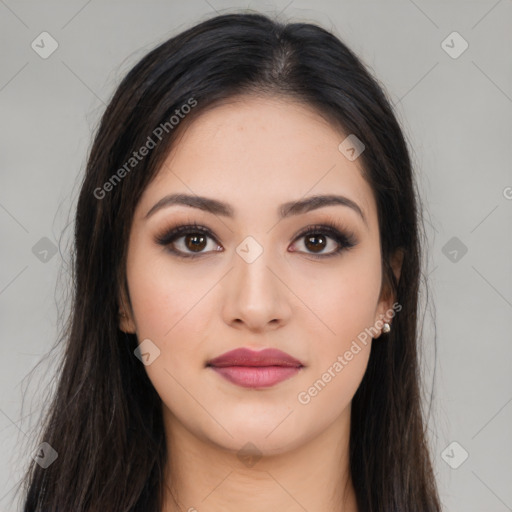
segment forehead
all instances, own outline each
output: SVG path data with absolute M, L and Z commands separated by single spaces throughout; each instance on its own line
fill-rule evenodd
M 164 195 L 175 192 L 213 197 L 233 205 L 235 215 L 249 209 L 277 209 L 277 205 L 312 195 L 331 194 L 344 195 L 358 204 L 369 219 L 375 216 L 375 204 L 371 188 L 362 176 L 362 159 L 350 161 L 337 148 L 347 135 L 334 127 L 312 108 L 289 100 L 272 98 L 242 97 L 201 113 L 178 137 L 157 176 L 149 185 L 141 199 L 143 214 Z

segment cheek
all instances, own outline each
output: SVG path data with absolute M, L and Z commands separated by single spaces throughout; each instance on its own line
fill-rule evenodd
M 335 420 L 342 412 L 348 408 L 362 380 L 366 370 L 371 349 L 371 344 L 356 343 L 347 347 L 348 351 L 342 351 L 328 358 L 318 369 L 309 379 L 307 383 L 301 388 L 296 397 L 297 406 L 305 422 L 309 424 L 311 429 L 317 429 L 319 423 L 326 425 Z M 345 357 L 349 354 L 350 360 Z
M 314 418 L 322 417 L 324 422 L 328 423 L 336 418 L 350 403 L 361 382 L 366 370 L 371 349 L 372 335 L 368 329 L 374 325 L 376 308 L 379 296 L 381 279 L 380 264 L 378 254 L 360 253 L 341 267 L 334 277 L 332 273 L 316 287 L 309 285 L 309 289 L 314 291 L 308 304 L 318 317 L 308 314 L 302 329 L 308 332 L 311 340 L 310 363 L 306 378 L 301 381 L 301 389 L 297 396 L 297 402 L 308 419 L 314 423 Z
M 351 255 L 343 261 L 336 273 L 331 272 L 311 286 L 311 282 L 305 277 L 301 286 L 304 294 L 308 290 L 307 306 L 317 314 L 305 314 L 301 330 L 308 333 L 311 344 L 309 367 L 306 378 L 301 381 L 300 393 L 297 397 L 297 402 L 311 420 L 318 415 L 325 415 L 325 421 L 333 420 L 343 409 L 349 405 L 365 373 L 370 355 L 372 338 L 371 331 L 366 331 L 375 323 L 375 313 L 379 297 L 381 278 L 379 252 L 361 252 Z
M 359 251 L 347 255 L 335 269 L 326 269 L 325 273 L 317 273 L 313 283 L 311 277 L 304 272 L 298 274 L 303 276 L 295 289 L 311 313 L 300 315 L 308 325 L 307 329 L 310 333 L 314 332 L 322 342 L 318 348 L 318 353 L 331 356 L 334 352 L 342 350 L 347 346 L 362 332 L 374 324 L 376 308 L 378 303 L 381 281 L 380 261 L 378 251 Z
M 140 251 L 133 254 L 128 267 L 128 280 L 139 342 L 148 338 L 160 349 L 160 356 L 150 365 L 146 366 L 146 370 L 155 388 L 166 402 L 181 394 L 179 383 L 185 384 L 190 375 L 203 370 L 205 354 L 202 343 L 208 339 L 211 302 L 208 293 L 214 283 L 205 275 L 193 275 L 189 272 L 177 271 L 177 267 L 169 264 L 169 255 Z
M 160 351 L 159 356 L 149 365 L 145 367 L 148 376 L 157 392 L 169 409 L 191 413 L 195 406 L 195 402 L 185 390 L 194 387 L 190 380 L 203 370 L 203 350 L 201 345 L 208 337 L 207 293 L 212 284 L 206 279 L 194 279 L 186 273 L 178 272 L 169 263 L 165 256 L 144 255 L 135 253 L 128 268 L 128 279 L 131 299 L 136 323 L 139 342 L 147 338 L 154 342 Z M 200 410 L 194 410 L 194 414 L 201 414 Z M 197 391 L 194 395 L 201 396 Z
M 148 252 L 147 256 L 141 251 L 134 254 L 128 269 L 128 279 L 130 292 L 139 338 L 148 338 L 157 340 L 162 344 L 166 344 L 185 326 L 189 329 L 200 331 L 195 310 L 211 285 L 205 279 L 195 279 L 186 273 L 178 271 L 176 266 L 169 265 L 169 256 L 164 253 L 156 255 Z

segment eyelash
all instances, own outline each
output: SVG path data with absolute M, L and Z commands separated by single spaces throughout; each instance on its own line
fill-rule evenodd
M 309 226 L 303 230 L 295 237 L 294 242 L 309 235 L 318 234 L 326 235 L 337 243 L 339 247 L 330 253 L 324 254 L 304 253 L 316 259 L 323 259 L 335 256 L 344 251 L 349 250 L 358 243 L 354 234 L 348 230 L 339 226 L 337 222 L 329 218 L 326 222 Z M 202 234 L 210 238 L 216 243 L 220 245 L 209 229 L 208 229 L 194 222 L 186 224 L 175 225 L 165 230 L 162 234 L 155 237 L 155 243 L 166 247 L 168 251 L 183 259 L 194 259 L 203 256 L 208 253 L 199 253 L 193 254 L 183 253 L 171 247 L 171 244 L 181 237 L 191 234 Z M 301 251 L 295 251 L 300 253 Z

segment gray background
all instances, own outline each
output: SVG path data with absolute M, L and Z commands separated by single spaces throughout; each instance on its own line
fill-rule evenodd
M 69 304 L 66 292 L 73 209 L 91 138 L 103 110 L 120 78 L 149 50 L 158 43 L 216 12 L 223 13 L 244 8 L 276 13 L 288 21 L 315 21 L 342 38 L 367 64 L 387 90 L 411 146 L 424 206 L 428 256 L 424 271 L 430 289 L 421 291 L 425 314 L 423 327 L 425 395 L 435 394 L 429 422 L 429 434 L 442 498 L 446 512 L 503 512 L 512 510 L 512 263 L 512 59 L 512 0 L 458 1 L 321 1 L 231 2 L 216 0 L 127 2 L 90 0 L 58 2 L 0 0 L 0 135 L 0 224 L 2 237 L 0 275 L 1 346 L 0 371 L 0 512 L 17 510 L 14 489 L 32 453 L 35 429 L 47 395 L 43 393 L 59 354 L 50 354 L 28 380 L 26 376 L 57 338 L 59 315 L 65 315 Z M 45 30 L 59 43 L 56 51 L 44 60 L 31 46 Z M 462 54 L 463 40 L 450 34 L 455 31 L 470 45 Z

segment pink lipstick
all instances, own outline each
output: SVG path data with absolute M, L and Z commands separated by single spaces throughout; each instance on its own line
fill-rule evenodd
M 276 349 L 266 349 L 259 351 L 255 351 L 244 348 L 240 348 L 225 353 L 207 362 L 207 367 L 211 367 L 215 371 L 230 382 L 243 387 L 254 388 L 270 387 L 295 375 L 304 365 L 298 360 L 286 353 Z

